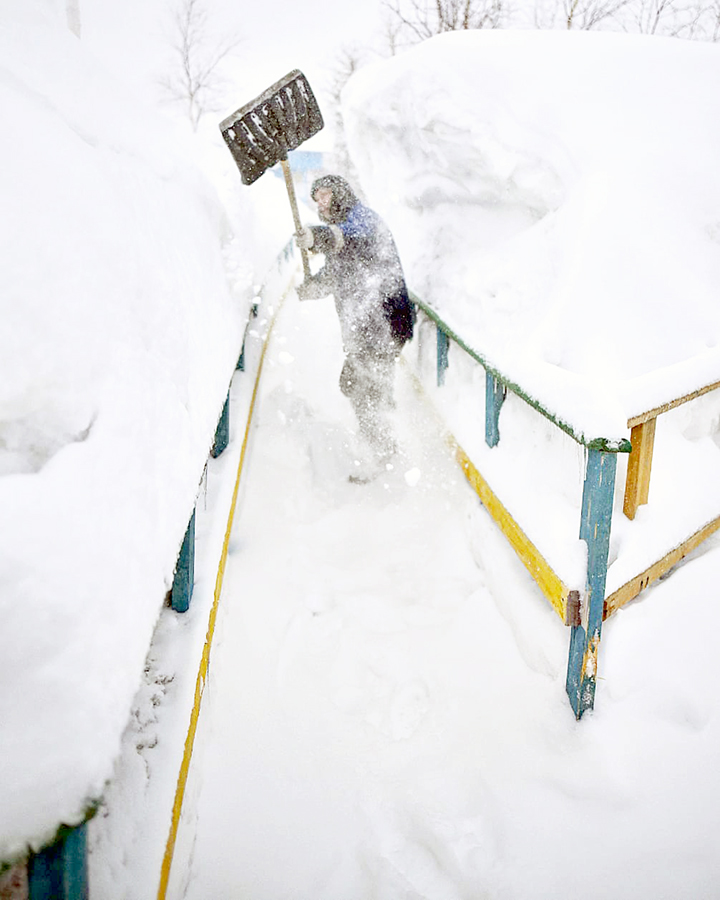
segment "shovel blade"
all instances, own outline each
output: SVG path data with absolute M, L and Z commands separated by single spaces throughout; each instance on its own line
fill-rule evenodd
M 220 129 L 224 139 L 240 171 L 243 184 L 252 184 L 268 169 L 287 156 L 289 150 L 293 150 L 324 127 L 324 122 L 316 99 L 307 80 L 301 71 L 294 70 L 274 84 L 256 99 L 245 105 L 221 122 Z

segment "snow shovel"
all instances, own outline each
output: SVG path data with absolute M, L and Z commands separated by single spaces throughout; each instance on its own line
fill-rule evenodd
M 254 100 L 239 109 L 220 123 L 220 130 L 240 171 L 243 183 L 249 186 L 277 162 L 281 163 L 292 210 L 296 233 L 302 229 L 288 158 L 288 151 L 293 150 L 324 127 L 324 123 L 319 107 L 305 76 L 298 70 L 293 70 Z M 310 277 L 310 268 L 306 250 L 301 250 L 305 278 Z

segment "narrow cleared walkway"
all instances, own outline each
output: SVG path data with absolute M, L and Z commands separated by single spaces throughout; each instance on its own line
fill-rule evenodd
M 707 789 L 717 741 L 696 742 L 698 731 L 718 724 L 664 689 L 651 702 L 664 704 L 666 725 L 649 731 L 641 711 L 648 672 L 633 676 L 638 646 L 652 659 L 654 616 L 605 636 L 606 702 L 590 717 L 577 724 L 564 696 L 568 633 L 465 482 L 402 367 L 397 376 L 397 430 L 405 453 L 394 470 L 368 485 L 351 484 L 353 413 L 336 385 L 343 358 L 331 300 L 301 304 L 291 293 L 278 318 L 266 358 L 233 529 L 209 673 L 168 890 L 168 900 L 534 900 L 583 896 L 590 900 L 633 900 L 640 882 L 645 897 L 712 896 L 717 828 L 698 831 L 696 821 L 712 821 Z M 665 612 L 676 617 L 676 629 L 696 627 L 672 592 L 695 598 L 692 566 L 676 574 Z M 661 737 L 667 757 L 661 766 L 673 776 L 657 780 L 658 768 L 647 765 Z M 669 869 L 656 863 L 680 847 L 686 864 Z M 567 854 L 583 833 L 585 851 Z M 688 633 L 672 651 L 693 645 Z M 438 400 L 447 404 L 451 383 Z
M 269 348 L 230 549 L 212 659 L 169 895 L 197 900 L 246 897 L 256 899 L 398 897 L 400 886 L 420 878 L 423 891 L 447 900 L 456 896 L 455 877 L 433 851 L 462 835 L 442 835 L 443 828 L 462 829 L 458 797 L 436 796 L 436 784 L 417 785 L 417 771 L 425 769 L 433 780 L 446 753 L 474 768 L 473 752 L 455 732 L 453 750 L 445 746 L 450 721 L 473 728 L 456 706 L 460 684 L 477 684 L 475 622 L 484 597 L 483 578 L 468 545 L 468 520 L 476 505 L 402 370 L 398 374 L 398 429 L 404 453 L 394 470 L 369 485 L 351 484 L 353 413 L 336 385 L 343 357 L 332 302 L 301 303 L 291 294 L 279 318 Z M 441 803 L 438 823 L 424 804 Z

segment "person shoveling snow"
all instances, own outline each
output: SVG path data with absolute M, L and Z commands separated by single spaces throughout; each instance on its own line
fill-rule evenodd
M 301 301 L 334 295 L 346 357 L 340 376 L 340 390 L 349 398 L 358 421 L 360 433 L 368 449 L 367 458 L 351 480 L 365 481 L 380 473 L 398 449 L 389 416 L 394 404 L 395 363 L 405 343 L 412 337 L 415 312 L 409 297 L 399 256 L 391 233 L 377 213 L 362 204 L 348 183 L 338 175 L 326 175 L 313 182 L 311 193 L 323 225 L 302 228 L 295 237 L 300 248 L 325 255 L 325 263 L 318 273 L 307 278 L 297 289 Z

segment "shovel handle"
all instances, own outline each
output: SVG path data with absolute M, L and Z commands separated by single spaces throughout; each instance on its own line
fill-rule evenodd
M 280 160 L 292 211 L 296 233 L 299 233 L 302 228 L 292 176 L 288 160 L 286 158 Z M 301 248 L 301 254 L 305 279 L 308 279 L 311 275 L 307 251 Z

